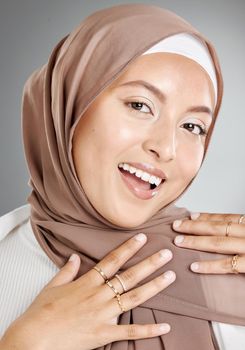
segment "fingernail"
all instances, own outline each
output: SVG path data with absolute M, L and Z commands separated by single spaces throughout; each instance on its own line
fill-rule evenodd
M 159 331 L 165 332 L 169 332 L 171 328 L 169 324 L 163 323 L 164 324 L 159 324 L 158 327 L 159 327 Z
M 161 258 L 162 257 L 166 259 L 172 257 L 172 252 L 171 251 L 167 249 L 164 249 L 160 251 Z
M 191 216 L 190 214 L 192 220 L 196 220 L 200 215 L 200 213 L 196 212 L 191 212 Z
M 182 220 L 175 220 L 173 223 L 173 227 L 175 228 L 179 228 L 182 223 Z
M 181 244 L 184 240 L 184 236 L 182 235 L 178 235 L 177 237 L 176 235 L 174 242 L 177 244 Z
M 175 273 L 172 271 L 168 271 L 164 273 L 163 276 L 163 277 L 168 279 L 171 280 L 175 278 Z
M 141 242 L 145 241 L 146 237 L 147 236 L 143 233 L 140 233 L 136 235 L 135 238 L 136 240 Z
M 76 254 L 72 254 L 69 259 L 70 262 L 72 262 L 76 260 Z
M 190 266 L 193 271 L 197 271 L 199 268 L 199 264 L 196 262 L 195 262 L 190 265 Z

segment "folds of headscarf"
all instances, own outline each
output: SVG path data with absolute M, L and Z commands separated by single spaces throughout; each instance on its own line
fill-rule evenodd
M 88 271 L 108 253 L 135 234 L 142 231 L 147 234 L 148 240 L 144 247 L 122 266 L 119 273 L 156 252 L 160 247 L 169 248 L 173 253 L 173 259 L 168 264 L 167 268 L 176 271 L 177 279 L 173 284 L 139 306 L 120 315 L 119 324 L 136 323 L 140 324 L 166 322 L 171 323 L 171 331 L 166 335 L 152 338 L 129 341 L 121 341 L 110 344 L 110 349 L 116 350 L 133 349 L 141 350 L 156 349 L 193 349 L 206 350 L 218 348 L 211 326 L 211 320 L 245 326 L 245 305 L 244 300 L 245 280 L 243 275 L 203 275 L 190 272 L 189 265 L 194 261 L 221 259 L 229 255 L 211 253 L 179 248 L 174 245 L 173 240 L 176 234 L 170 226 L 175 219 L 188 217 L 190 213 L 184 208 L 178 208 L 174 203 L 180 196 L 159 211 L 149 220 L 137 228 L 126 230 L 109 222 L 98 213 L 90 203 L 77 177 L 72 157 L 72 137 L 77 124 L 91 102 L 140 55 L 159 41 L 177 33 L 188 33 L 196 36 L 207 45 L 215 67 L 217 77 L 218 95 L 212 123 L 205 144 L 204 160 L 221 103 L 223 91 L 223 83 L 220 66 L 216 52 L 211 42 L 207 39 L 187 22 L 172 12 L 156 6 L 140 4 L 125 4 L 100 10 L 85 18 L 78 27 L 60 41 L 53 50 L 47 63 L 31 75 L 24 86 L 22 105 L 22 130 L 25 155 L 30 174 L 29 185 L 32 189 L 27 201 L 31 204 L 31 224 L 35 235 L 41 247 L 49 257 L 58 267 L 62 267 L 74 251 L 79 255 L 82 262 L 77 278 Z M 145 283 L 165 271 L 166 267 L 162 267 L 145 279 L 138 285 Z M 192 183 L 193 179 L 181 196 Z

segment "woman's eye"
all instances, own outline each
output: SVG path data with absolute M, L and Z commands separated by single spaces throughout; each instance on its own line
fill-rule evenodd
M 205 135 L 207 135 L 207 133 L 206 129 L 201 126 L 202 125 L 191 123 L 187 123 L 183 124 L 184 126 L 184 128 L 186 128 L 191 131 L 191 133 L 204 136 Z
M 149 113 L 153 114 L 151 108 L 145 103 L 138 101 L 134 101 L 132 102 L 127 102 L 126 105 L 130 105 L 131 106 L 130 108 L 134 110 L 132 111 L 139 111 L 145 113 Z M 148 110 L 148 112 L 145 108 L 143 111 L 142 107 L 145 106 Z

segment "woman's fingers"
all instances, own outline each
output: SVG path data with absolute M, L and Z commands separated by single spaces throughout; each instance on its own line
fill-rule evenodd
M 122 283 L 115 277 L 109 281 L 112 283 L 112 284 L 120 294 L 124 292 L 123 286 L 126 288 L 126 292 L 137 285 L 137 283 L 141 281 L 151 274 L 164 265 L 172 259 L 172 252 L 167 249 L 163 249 L 133 266 L 129 268 L 125 271 L 120 274 L 119 277 Z M 115 295 L 112 289 L 105 284 L 100 293 L 103 300 L 109 300 Z
M 114 275 L 120 268 L 128 260 L 146 243 L 147 239 L 146 235 L 142 233 L 139 233 L 120 245 L 120 246 L 109 253 L 99 262 L 96 266 L 102 270 L 108 279 Z M 76 285 L 80 283 L 84 284 L 84 278 L 89 278 L 93 286 L 103 285 L 105 282 L 102 276 L 94 269 L 92 269 L 75 281 Z
M 235 273 L 232 269 L 232 262 L 233 256 L 229 258 L 213 261 L 208 261 L 196 262 L 192 263 L 190 267 L 193 272 L 211 274 L 225 274 L 230 273 L 234 274 Z M 237 260 L 236 270 L 240 273 L 245 273 L 245 256 L 239 256 Z
M 203 251 L 225 254 L 240 255 L 237 261 L 237 265 L 236 269 L 241 273 L 245 273 L 245 225 L 238 222 L 242 216 L 238 214 L 217 214 L 201 213 L 198 219 L 194 214 L 194 220 L 187 219 L 174 221 L 173 226 L 174 230 L 182 234 L 175 237 L 174 242 L 178 247 Z M 190 266 L 190 269 L 194 272 L 199 273 L 218 274 L 235 273 L 232 269 L 232 262 L 233 256 L 229 258 L 220 260 L 212 261 L 193 262 Z
M 177 236 L 174 241 L 175 245 L 184 248 L 193 249 L 202 251 L 218 253 L 225 254 L 245 254 L 245 248 L 244 239 L 231 237 L 217 236 L 212 237 L 208 236 L 200 237 L 186 235 L 184 236 Z
M 120 299 L 123 306 L 126 311 L 127 311 L 136 307 L 160 292 L 174 282 L 176 278 L 176 273 L 172 271 L 168 271 L 163 274 L 146 283 L 139 287 L 135 288 L 128 292 L 121 295 Z M 109 301 L 105 304 L 105 308 L 106 314 L 110 319 L 116 317 L 122 313 L 122 311 L 116 298 L 115 297 Z
M 121 325 L 117 325 L 103 328 L 103 334 L 107 335 L 107 336 L 112 339 L 109 341 L 113 342 L 123 340 L 128 340 L 149 338 L 158 336 L 169 332 L 171 328 L 169 324 L 164 323 L 162 324 L 149 324 L 141 325 L 137 324 Z
M 221 236 L 225 237 L 228 229 L 229 229 L 228 233 L 230 237 L 245 238 L 245 225 L 238 224 L 233 222 L 227 227 L 228 222 L 214 221 L 194 221 L 186 219 L 184 220 L 178 220 L 174 221 L 173 226 L 174 230 L 179 232 L 191 234 L 196 235 L 208 236 L 209 235 Z
M 68 283 L 72 281 L 75 277 L 76 276 L 80 266 L 81 261 L 79 256 L 76 254 L 72 254 L 67 262 L 53 278 L 46 284 L 45 289 L 50 288 Z
M 222 221 L 228 222 L 230 221 L 238 224 L 241 216 L 243 214 L 235 214 L 225 213 L 227 214 L 219 213 L 205 213 L 191 212 L 191 218 L 192 220 L 209 221 L 219 221 L 224 222 Z M 244 224 L 245 222 L 245 218 L 242 222 Z

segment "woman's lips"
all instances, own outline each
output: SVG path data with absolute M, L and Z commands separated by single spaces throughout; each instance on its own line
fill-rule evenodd
M 139 184 L 136 183 L 136 178 L 133 182 L 130 176 L 135 176 L 133 175 L 128 173 L 128 172 L 121 169 L 118 169 L 120 173 L 121 177 L 123 181 L 131 192 L 138 198 L 143 200 L 150 199 L 154 197 L 154 192 L 157 193 L 165 180 L 163 180 L 161 184 L 157 187 L 153 189 L 142 189 Z

